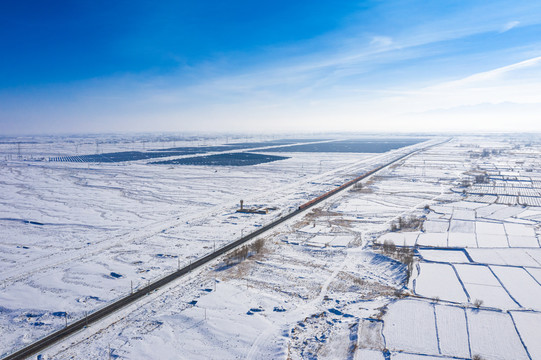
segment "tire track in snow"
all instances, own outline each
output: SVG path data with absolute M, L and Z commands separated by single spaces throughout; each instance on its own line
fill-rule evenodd
M 317 307 L 322 303 L 325 295 L 331 283 L 343 269 L 347 266 L 349 254 L 348 252 L 345 258 L 340 264 L 341 265 L 335 267 L 333 271 L 327 278 L 323 284 L 318 295 L 312 300 L 306 304 L 296 308 L 295 310 L 291 311 L 287 317 L 295 323 L 299 321 L 293 319 L 301 319 L 309 316 L 317 311 Z M 289 322 L 281 326 L 275 326 L 270 328 L 258 336 L 247 355 L 246 359 L 251 360 L 255 360 L 260 352 L 261 346 L 269 339 L 278 332 L 282 333 L 287 333 L 292 324 Z

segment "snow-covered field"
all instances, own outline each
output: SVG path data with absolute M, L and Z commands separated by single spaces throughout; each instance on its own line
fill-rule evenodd
M 401 354 L 391 354 L 391 359 L 437 357 L 496 359 L 540 359 L 539 345 L 541 283 L 538 277 L 541 273 L 538 208 L 533 207 L 517 206 L 518 201 L 505 206 L 496 196 L 493 200 L 494 204 L 487 204 L 487 197 L 480 202 L 478 197 L 469 195 L 467 189 L 461 201 L 452 201 L 430 206 L 422 232 L 410 231 L 408 236 L 416 239 L 420 263 L 415 266 L 409 287 L 418 297 L 418 301 L 399 300 L 391 305 L 388 309 L 396 309 L 399 304 L 406 303 L 405 308 L 389 312 L 390 319 L 397 334 L 404 333 L 396 339 L 387 342 L 387 348 Z M 536 161 L 529 155 L 525 156 L 518 150 L 505 152 L 505 156 L 492 157 L 478 162 L 459 178 L 465 179 L 484 168 L 490 179 L 494 170 L 502 167 L 502 158 L 519 162 Z M 424 319 L 417 324 L 406 313 L 422 313 L 431 304 L 435 309 L 434 317 L 437 331 L 437 349 L 432 345 L 426 345 L 426 341 L 434 338 L 432 327 L 427 326 L 431 321 L 427 310 Z M 513 174 L 515 178 L 523 176 L 532 184 L 536 184 L 541 175 L 525 167 Z M 392 241 L 397 245 L 401 245 L 399 234 L 391 233 L 380 237 L 377 242 Z M 418 339 L 413 335 L 418 328 L 427 333 L 426 338 Z M 447 320 L 446 326 L 439 325 L 444 313 Z M 388 319 L 384 318 L 384 324 L 388 326 Z M 462 180 L 456 178 L 455 182 L 460 184 Z
M 469 359 L 478 354 L 484 359 L 535 359 L 541 357 L 538 338 L 541 309 L 541 249 L 539 243 L 541 208 L 472 201 L 479 195 L 458 191 L 463 179 L 470 179 L 481 169 L 498 169 L 494 176 L 509 176 L 510 161 L 524 161 L 523 169 L 514 168 L 515 176 L 529 176 L 534 187 L 541 175 L 534 170 L 541 147 L 534 145 L 524 152 L 505 138 L 463 137 L 416 154 L 366 180 L 359 186 L 327 200 L 308 212 L 290 220 L 262 236 L 265 245 L 242 262 L 227 260 L 227 255 L 41 353 L 43 358 L 208 359 L 314 359 Z M 59 163 L 40 161 L 19 161 L 7 156 L 0 166 L 2 171 L 0 201 L 2 286 L 0 294 L 0 353 L 5 354 L 44 335 L 125 294 L 230 241 L 257 228 L 322 193 L 391 158 L 391 154 L 325 153 L 279 153 L 290 159 L 244 167 L 156 166 L 139 161 L 117 164 Z M 235 213 L 240 198 L 249 206 L 276 208 L 265 215 Z M 389 232 L 392 225 L 411 217 L 424 219 L 423 227 Z M 402 247 L 416 247 L 416 256 L 409 269 L 401 255 Z M 502 148 L 502 153 L 486 158 L 474 156 L 485 146 Z M 64 156 L 74 151 L 71 143 L 49 153 Z M 36 146 L 36 151 L 53 150 L 49 143 Z M 109 150 L 129 149 L 129 145 L 116 143 Z M 396 244 L 397 252 L 377 245 Z
M 462 303 L 468 300 L 462 284 L 459 279 L 453 266 L 449 264 L 431 263 L 426 262 L 419 264 L 419 270 L 418 277 L 414 280 L 415 284 L 414 288 L 415 292 L 429 298 L 439 298 L 454 302 Z

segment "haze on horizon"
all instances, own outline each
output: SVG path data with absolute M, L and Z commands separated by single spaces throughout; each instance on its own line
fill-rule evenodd
M 224 131 L 228 132 L 337 131 L 394 131 L 399 132 L 444 131 L 541 131 L 541 3 L 529 1 L 441 1 L 429 3 L 415 0 L 319 2 L 306 1 L 261 3 L 242 1 L 165 1 L 157 3 L 138 1 L 62 1 L 48 2 L 5 0 L 0 5 L 0 135 L 18 134 L 147 131 Z

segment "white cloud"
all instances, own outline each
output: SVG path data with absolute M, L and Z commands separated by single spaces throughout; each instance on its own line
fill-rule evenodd
M 500 33 L 503 33 L 508 31 L 514 28 L 520 24 L 520 22 L 518 21 L 511 21 L 507 23 L 501 28 Z
M 380 47 L 385 47 L 389 46 L 393 44 L 393 40 L 391 37 L 385 36 L 374 36 L 369 44 Z
M 506 102 L 517 104 L 537 104 L 541 99 L 541 57 L 468 76 L 463 75 L 470 67 L 465 66 L 456 72 L 435 71 L 414 66 L 415 60 L 444 55 L 453 49 L 439 45 L 450 40 L 454 41 L 474 35 L 508 31 L 518 26 L 525 26 L 541 22 L 535 14 L 541 12 L 529 11 L 533 19 L 524 16 L 515 6 L 497 11 L 486 11 L 499 8 L 491 3 L 488 7 L 467 12 L 466 22 L 462 11 L 399 31 L 388 28 L 375 29 L 367 34 L 363 29 L 349 29 L 314 39 L 308 44 L 294 44 L 305 51 L 292 51 L 295 55 L 287 54 L 292 49 L 270 48 L 263 58 L 276 60 L 248 62 L 253 66 L 225 72 L 218 61 L 181 69 L 176 73 L 155 77 L 145 74 L 125 79 L 100 79 L 101 84 L 65 90 L 70 95 L 71 103 L 58 100 L 54 107 L 63 111 L 54 111 L 44 107 L 27 106 L 36 114 L 30 113 L 16 101 L 4 101 L 14 110 L 3 117 L 14 114 L 23 119 L 27 115 L 38 119 L 44 116 L 80 119 L 86 123 L 95 123 L 94 119 L 133 124 L 138 130 L 199 129 L 269 131 L 277 129 L 358 130 L 377 130 L 398 131 L 424 129 L 437 117 L 448 123 L 453 118 L 461 118 L 460 127 L 467 128 L 470 124 L 465 114 L 488 121 L 496 114 L 516 112 L 518 107 L 492 106 Z M 411 64 L 401 74 L 411 70 L 414 74 L 407 84 L 389 81 L 383 84 L 371 78 L 382 64 L 399 70 L 403 62 Z M 461 79 L 427 86 L 458 72 L 463 74 Z M 527 118 L 541 107 L 526 106 L 520 116 Z M 198 81 L 183 82 L 185 73 Z M 510 18 L 518 18 L 522 21 L 511 21 L 502 26 Z M 505 58 L 488 54 L 499 61 Z M 482 110 L 491 115 L 481 116 Z M 372 35 L 379 33 L 392 36 Z

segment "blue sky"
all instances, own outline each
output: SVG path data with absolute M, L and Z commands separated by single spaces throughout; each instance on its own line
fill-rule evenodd
M 501 131 L 510 130 L 541 131 L 541 42 L 541 5 L 531 1 L 304 1 L 280 1 L 255 3 L 247 1 L 70 1 L 20 1 L 4 0 L 0 5 L 0 134 L 159 131 L 297 132 L 308 131 Z

